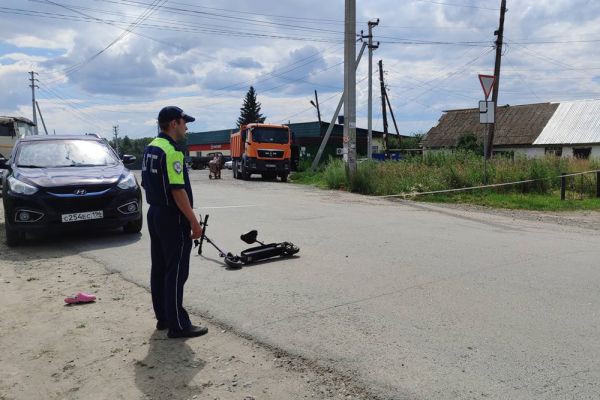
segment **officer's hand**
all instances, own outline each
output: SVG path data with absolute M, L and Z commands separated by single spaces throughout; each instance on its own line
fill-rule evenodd
M 198 222 L 196 220 L 195 223 L 193 223 L 191 227 L 192 231 L 190 236 L 191 236 L 192 239 L 199 239 L 202 234 L 202 228 Z

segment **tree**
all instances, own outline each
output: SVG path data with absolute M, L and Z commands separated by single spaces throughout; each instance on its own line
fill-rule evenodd
M 241 114 L 237 122 L 238 127 L 245 124 L 254 123 L 263 123 L 266 118 L 261 113 L 261 104 L 257 101 L 256 90 L 251 86 L 245 97 L 243 105 L 240 110 Z
M 457 149 L 475 153 L 476 154 L 483 155 L 483 144 L 478 140 L 476 135 L 472 133 L 466 133 L 458 138 L 456 147 Z

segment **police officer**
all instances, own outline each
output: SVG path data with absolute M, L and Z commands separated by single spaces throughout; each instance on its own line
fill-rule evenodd
M 185 139 L 187 128 L 186 123 L 192 122 L 196 119 L 186 114 L 180 107 L 169 106 L 162 109 L 157 117 L 161 133 L 145 148 L 142 169 L 142 185 L 145 189 L 146 199 L 150 206 L 147 217 L 151 243 L 151 289 L 153 306 L 157 320 L 156 329 L 161 330 L 168 329 L 168 337 L 173 338 L 202 336 L 209 331 L 206 327 L 192 325 L 187 312 L 183 306 L 183 289 L 189 273 L 189 262 L 193 239 L 201 237 L 202 229 L 193 211 L 193 199 L 190 182 L 183 153 L 176 143 Z

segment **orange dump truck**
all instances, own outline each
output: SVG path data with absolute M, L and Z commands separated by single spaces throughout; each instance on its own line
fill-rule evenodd
M 241 125 L 239 131 L 230 136 L 233 177 L 237 179 L 249 179 L 252 174 L 261 174 L 264 179 L 274 179 L 278 176 L 283 183 L 287 180 L 291 167 L 291 136 L 289 128 L 284 125 L 258 124 Z

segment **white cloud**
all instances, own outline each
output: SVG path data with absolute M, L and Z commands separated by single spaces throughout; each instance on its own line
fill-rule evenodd
M 20 34 L 6 40 L 6 42 L 19 47 L 45 49 L 60 49 L 71 50 L 73 47 L 76 34 L 73 30 L 57 30 L 52 33 L 52 38 L 45 38 L 28 34 Z
M 337 94 L 343 83 L 343 51 L 341 43 L 319 42 L 331 38 L 342 39 L 343 1 L 313 0 L 273 1 L 210 0 L 176 11 L 168 7 L 183 8 L 169 2 L 122 40 L 98 56 L 93 57 L 123 32 L 121 28 L 97 21 L 80 21 L 2 14 L 0 50 L 0 90 L 6 94 L 0 101 L 0 112 L 31 114 L 27 72 L 33 68 L 40 73 L 39 81 L 57 93 L 41 91 L 40 100 L 47 124 L 62 132 L 74 133 L 98 130 L 109 136 L 112 125 L 119 124 L 123 133 L 133 137 L 155 134 L 154 116 L 163 105 L 178 104 L 198 119 L 189 129 L 196 130 L 228 128 L 234 124 L 247 86 L 255 85 L 265 113 L 272 122 L 282 122 L 291 115 L 294 120 L 315 120 L 317 115 L 308 102 L 318 89 L 324 120 L 330 119 L 339 98 Z M 379 59 L 383 59 L 392 103 L 403 132 L 428 129 L 439 118 L 441 110 L 474 106 L 482 94 L 476 74 L 493 71 L 494 53 L 483 55 L 487 48 L 450 44 L 410 44 L 397 42 L 433 41 L 438 42 L 486 42 L 476 44 L 491 47 L 498 20 L 498 10 L 448 6 L 420 1 L 372 0 L 358 4 L 359 29 L 366 29 L 366 20 L 379 17 L 382 24 L 373 31 L 381 44 L 374 57 L 374 72 Z M 600 97 L 600 59 L 596 50 L 597 42 L 538 44 L 516 44 L 522 42 L 600 40 L 600 3 L 586 0 L 522 0 L 510 3 L 506 21 L 507 46 L 504 52 L 500 102 L 513 104 L 564 99 Z M 95 17 L 116 20 L 123 29 L 147 8 L 140 3 L 116 4 L 100 0 L 70 1 L 63 2 Z M 357 74 L 358 116 L 360 124 L 366 124 L 366 53 Z M 5 0 L 2 6 L 69 15 L 76 14 L 50 4 Z M 240 37 L 224 31 L 255 33 L 277 36 L 292 36 L 305 41 L 280 40 L 274 37 Z M 374 75 L 374 113 L 376 120 L 380 114 L 378 73 Z M 457 3 L 481 7 L 483 2 L 465 0 Z M 312 52 L 322 53 L 310 60 Z

